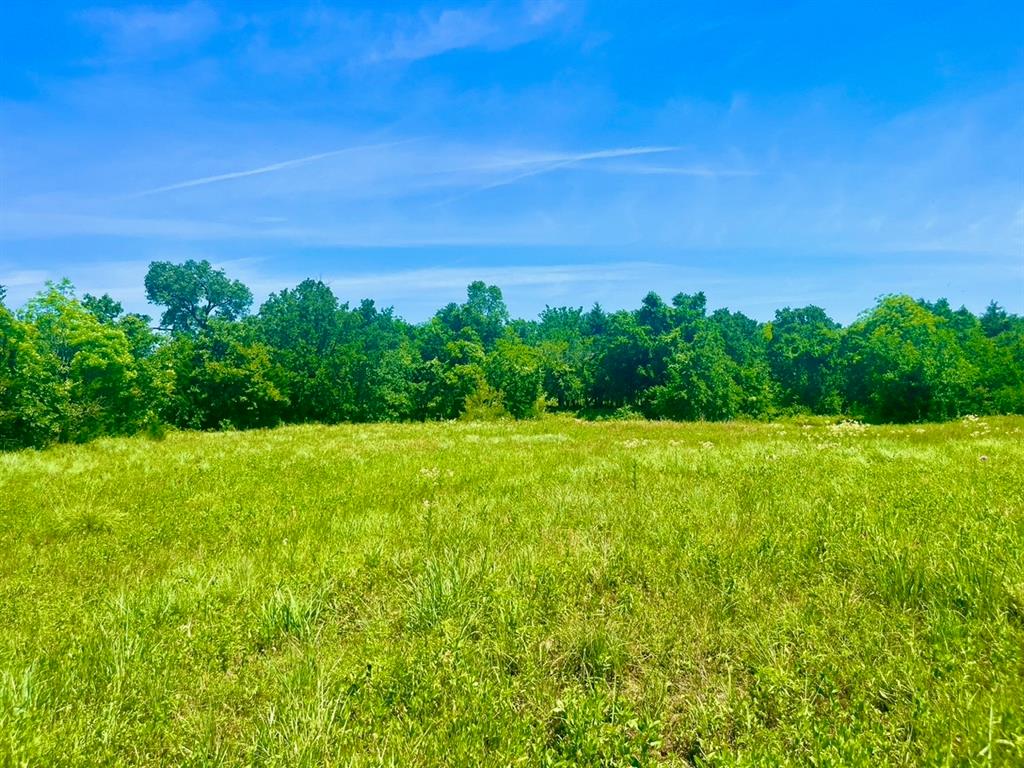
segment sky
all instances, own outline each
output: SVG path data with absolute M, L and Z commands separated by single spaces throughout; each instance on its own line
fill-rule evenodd
M 711 307 L 727 306 L 766 321 L 778 307 L 817 304 L 847 323 L 886 293 L 905 293 L 982 310 L 990 300 L 1024 313 L 1024 4 L 1019 2 L 713 3 L 576 0 L 513 0 L 509 2 L 297 2 L 73 3 L 6 0 L 0 9 L 0 282 L 16 307 L 52 280 L 68 277 L 83 294 L 109 292 L 129 309 L 147 311 L 142 279 L 151 260 L 207 259 L 251 287 L 258 301 L 307 277 L 324 279 L 344 302 L 371 298 L 413 321 L 423 320 L 478 278 L 500 286 L 514 316 L 532 317 L 546 305 L 635 307 L 650 289 L 666 297 L 703 290 Z

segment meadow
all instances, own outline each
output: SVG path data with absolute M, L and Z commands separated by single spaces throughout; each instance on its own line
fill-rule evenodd
M 523 422 L 287 427 L 249 432 L 171 433 L 162 439 L 114 438 L 0 456 L 0 765 L 119 765 L 1024 765 L 1024 417 L 969 419 L 939 425 L 873 426 L 817 420 L 768 423 L 591 422 L 553 417 Z

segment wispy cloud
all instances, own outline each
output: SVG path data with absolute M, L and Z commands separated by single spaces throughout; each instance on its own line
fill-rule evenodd
M 570 244 L 574 242 L 574 234 L 542 232 L 530 227 L 511 224 L 503 228 L 467 225 L 445 226 L 429 220 L 416 220 L 406 217 L 376 217 L 369 221 L 308 221 L 296 226 L 281 226 L 277 217 L 266 223 L 216 221 L 153 216 L 149 217 L 9 211 L 0 213 L 0 239 L 9 241 L 79 237 L 110 237 L 210 243 L 234 241 L 290 243 L 294 245 L 372 249 L 381 248 L 417 248 L 435 246 L 472 246 Z
M 639 164 L 627 164 L 615 163 L 598 166 L 603 170 L 615 173 L 661 176 L 684 176 L 706 178 L 746 177 L 759 175 L 759 171 L 742 169 L 721 168 L 710 166 L 666 166 Z
M 270 164 L 250 169 L 190 179 L 127 195 L 120 199 L 135 199 L 167 192 L 269 173 L 287 169 L 342 155 L 361 151 L 386 148 L 408 143 L 414 139 L 400 141 L 352 146 Z
M 217 222 L 175 218 L 137 217 L 5 210 L 0 213 L 0 239 L 16 240 L 42 238 L 57 238 L 81 236 L 94 237 L 165 238 L 179 240 L 224 240 L 257 236 L 255 231 L 234 225 Z
M 27 270 L 19 269 L 0 275 L 0 283 L 6 288 L 27 286 L 40 287 L 49 277 L 49 272 L 42 270 Z
M 666 265 L 649 262 L 620 262 L 549 265 L 522 265 L 426 268 L 356 275 L 346 275 L 324 278 L 338 292 L 363 292 L 363 296 L 378 293 L 392 294 L 399 289 L 422 290 L 462 289 L 474 280 L 482 280 L 505 288 L 612 282 L 635 279 L 638 274 L 648 275 L 654 272 L 670 269 Z
M 316 4 L 299 11 L 254 12 L 238 19 L 248 36 L 247 52 L 252 67 L 275 74 L 337 74 L 339 69 L 364 71 L 388 64 L 408 64 L 456 51 L 470 50 L 505 51 L 541 38 L 567 25 L 578 15 L 570 4 L 557 0 L 523 0 L 519 2 L 491 2 L 440 7 L 432 3 L 412 12 L 386 11 L 362 12 Z
M 210 36 L 217 28 L 219 19 L 215 10 L 200 0 L 194 0 L 184 5 L 165 9 L 146 6 L 117 7 L 99 7 L 86 10 L 77 15 L 79 19 L 97 31 L 104 39 L 109 49 L 109 53 L 116 57 L 141 57 L 151 58 L 177 50 L 184 44 L 201 42 Z
M 533 0 L 530 2 L 526 2 L 524 6 L 525 13 L 527 18 L 531 24 L 545 24 L 557 17 L 563 15 L 567 10 L 567 4 L 561 0 Z
M 370 52 L 368 61 L 404 60 L 408 61 L 427 58 L 447 51 L 473 47 L 493 38 L 499 29 L 487 12 L 460 10 L 444 10 L 433 19 L 417 19 L 416 28 L 413 32 L 397 31 L 379 48 Z
M 503 11 L 496 5 L 441 10 L 435 13 L 422 12 L 416 16 L 393 17 L 395 27 L 384 34 L 367 55 L 367 62 L 398 61 L 413 61 L 428 58 L 450 51 L 477 47 L 500 50 L 528 42 L 544 34 L 551 23 L 565 12 L 566 4 L 552 0 L 535 0 L 524 4 L 513 12 Z

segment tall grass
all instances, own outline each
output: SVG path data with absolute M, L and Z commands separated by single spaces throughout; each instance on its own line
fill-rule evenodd
M 539 421 L 285 428 L 274 431 L 167 435 L 0 455 L 0 763 L 7 765 L 1021 765 L 1024 755 L 1024 418 L 897 428 L 817 423 L 691 425 L 549 419 Z

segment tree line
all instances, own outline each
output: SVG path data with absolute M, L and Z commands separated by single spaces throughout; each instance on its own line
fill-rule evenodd
M 780 309 L 764 324 L 728 308 L 708 312 L 704 293 L 678 294 L 667 303 L 652 291 L 635 310 L 608 312 L 601 308 L 548 307 L 534 320 L 511 319 L 499 288 L 476 281 L 468 287 L 465 302 L 447 304 L 425 323 L 411 324 L 367 299 L 354 306 L 339 302 L 327 284 L 313 279 L 271 295 L 253 315 L 251 290 L 206 261 L 153 262 L 144 280 L 147 299 L 164 310 L 158 320 L 128 312 L 110 295 L 77 297 L 70 282 L 51 283 L 17 312 L 5 307 L 0 286 L 0 447 L 15 448 L 164 429 L 238 429 L 307 422 L 337 423 L 497 417 L 530 418 L 549 410 L 589 417 L 639 417 L 686 420 L 764 419 L 790 414 L 840 414 L 875 422 L 942 420 L 967 414 L 1024 413 L 1024 320 L 992 302 L 981 316 L 948 304 L 890 294 L 845 328 L 816 306 Z

